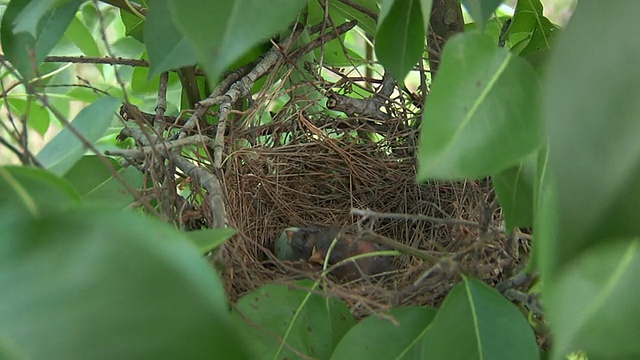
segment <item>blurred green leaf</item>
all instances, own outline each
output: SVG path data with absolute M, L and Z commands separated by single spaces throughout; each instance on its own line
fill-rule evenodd
M 22 166 L 9 166 L 0 167 L 0 206 L 10 210 L 10 216 L 16 216 L 24 214 L 35 216 L 53 212 L 55 213 L 75 205 L 79 203 L 80 197 L 74 189 L 67 181 L 63 180 L 48 172 L 37 168 Z
M 402 81 L 408 73 L 419 60 L 423 53 L 425 38 L 425 34 L 419 0 L 387 0 L 382 3 L 375 43 L 375 52 L 381 63 L 385 68 L 395 79 Z
M 578 350 L 585 351 L 591 359 L 640 359 L 640 344 L 637 340 L 640 336 L 640 305 L 638 301 L 640 291 L 637 285 L 640 281 L 640 240 L 636 239 L 610 239 L 580 255 L 567 263 L 563 271 L 557 276 L 545 280 L 545 288 L 549 290 L 545 299 L 550 321 L 554 326 L 554 359 L 565 359 L 568 352 Z
M 237 233 L 237 230 L 232 228 L 216 228 L 212 229 L 204 229 L 185 232 L 185 234 L 199 250 L 201 254 L 205 254 L 218 247 L 228 240 Z
M 41 5 L 29 0 L 12 0 L 5 10 L 0 27 L 0 40 L 5 56 L 20 73 L 24 77 L 29 80 L 36 77 L 36 68 L 52 50 L 67 28 L 82 1 L 78 0 L 62 0 L 62 6 L 51 8 L 52 2 L 61 0 L 49 0 Z M 33 35 L 19 29 L 31 29 L 33 22 L 38 23 Z
M 80 195 L 85 203 L 89 202 L 96 204 L 122 208 L 132 203 L 134 199 L 132 195 L 128 193 L 124 185 L 117 180 L 101 159 L 94 155 L 88 155 L 82 157 L 64 176 Z M 143 174 L 138 171 L 135 167 L 122 168 L 114 159 L 107 158 L 119 176 L 133 188 L 138 189 L 142 187 L 143 183 Z
M 423 307 L 402 307 L 392 309 L 383 315 L 392 317 L 394 321 L 380 316 L 372 315 L 366 318 L 350 329 L 337 346 L 331 358 L 336 359 L 397 359 L 401 358 L 410 359 L 420 358 L 421 347 L 415 345 L 425 336 L 436 313 L 435 309 Z
M 530 157 L 525 160 L 518 166 L 508 168 L 492 176 L 494 187 L 502 209 L 506 225 L 506 230 L 509 232 L 519 227 L 528 227 L 533 225 L 534 193 L 534 189 L 536 178 L 536 157 Z
M 38 103 L 34 102 L 33 99 L 28 100 L 12 98 L 8 98 L 7 101 L 10 107 L 17 115 L 26 117 L 28 126 L 42 136 L 46 133 L 49 128 L 50 122 L 50 115 L 48 110 Z
M 429 30 L 430 26 L 430 16 L 433 9 L 432 10 L 433 1 L 431 0 L 420 0 L 420 4 L 423 24 L 424 34 L 427 34 Z
M 437 77 L 434 81 L 431 92 L 426 102 L 419 154 L 420 162 L 418 177 L 420 181 L 430 178 L 474 178 L 501 171 L 517 163 L 538 149 L 542 141 L 543 131 L 539 115 L 539 94 L 540 88 L 536 74 L 525 61 L 496 46 L 488 36 L 470 33 L 452 37 L 445 48 Z
M 463 0 L 462 2 L 476 23 L 477 23 L 480 30 L 484 29 L 486 23 L 495 11 L 498 6 L 502 3 L 502 0 Z
M 286 285 L 268 284 L 242 297 L 238 302 L 232 318 L 246 341 L 245 345 L 251 350 L 254 359 L 268 359 L 299 358 L 301 354 L 315 358 L 329 358 L 338 342 L 355 323 L 354 319 L 346 305 L 336 298 L 330 298 L 326 299 L 307 290 L 293 288 Z
M 334 21 L 342 20 L 347 21 L 354 20 L 354 19 L 358 21 L 358 25 L 366 34 L 372 38 L 376 35 L 376 21 L 369 16 L 355 9 L 354 8 L 339 1 L 331 1 L 329 4 L 330 13 Z M 378 14 L 379 12 L 378 6 L 375 0 L 353 0 L 353 2 L 367 9 L 374 14 Z M 338 25 L 343 21 L 340 21 L 336 24 Z M 315 0 L 310 0 L 311 4 Z M 315 1 L 316 5 L 319 2 Z
M 37 37 L 37 27 L 40 21 L 48 16 L 59 7 L 63 6 L 71 0 L 40 0 L 38 1 L 32 1 L 27 4 L 16 18 L 13 24 L 15 26 L 14 33 L 26 32 L 33 37 Z
M 173 22 L 169 4 L 165 1 L 156 1 L 151 4 L 145 26 L 145 33 L 144 40 L 150 60 L 149 78 L 156 76 L 165 71 L 195 64 L 198 60 L 198 56 L 195 48 L 184 35 L 182 35 L 177 25 Z
M 89 57 L 100 57 L 101 54 L 97 44 L 93 36 L 79 18 L 76 15 L 72 20 L 64 34 L 64 36 L 76 45 L 81 50 L 83 54 Z M 96 68 L 102 73 L 102 64 L 95 64 Z
M 548 276 L 554 277 L 558 267 L 577 256 L 590 245 L 609 242 L 608 238 L 631 238 L 640 234 L 640 222 L 637 217 L 640 200 L 640 120 L 640 109 L 636 101 L 640 96 L 640 73 L 633 70 L 640 55 L 640 37 L 628 36 L 634 28 L 635 14 L 640 13 L 640 2 L 627 0 L 609 3 L 591 1 L 580 3 L 569 26 L 557 43 L 549 63 L 544 106 L 550 141 L 549 157 L 550 171 L 556 191 L 557 221 L 554 237 L 545 242 L 543 257 L 551 259 Z M 598 74 L 598 85 L 593 87 L 593 74 Z M 594 32 L 593 28 L 604 28 L 608 30 Z M 625 46 L 620 46 L 620 40 L 624 38 Z
M 145 20 L 142 18 L 127 11 L 120 11 L 120 16 L 123 23 L 125 27 L 125 35 L 130 36 L 139 41 L 144 43 L 145 24 Z M 160 1 L 159 3 L 165 3 Z
M 160 81 L 160 74 L 150 77 L 150 69 L 145 67 L 136 67 L 133 71 L 131 84 L 131 88 L 134 92 L 139 93 L 157 93 L 159 87 Z M 179 83 L 179 78 L 176 72 L 169 72 L 168 86 Z
M 484 359 L 539 359 L 538 349 L 535 336 L 532 329 L 524 316 L 517 307 L 506 299 L 502 295 L 479 280 L 463 277 L 463 281 L 454 287 L 449 293 L 431 324 L 425 337 L 421 342 L 423 346 L 422 358 L 455 360 Z
M 229 64 L 238 58 L 255 45 L 286 28 L 294 21 L 306 4 L 305 0 L 273 0 L 269 1 L 257 0 L 233 0 L 221 2 L 204 2 L 196 0 L 170 0 L 168 4 L 174 22 L 195 49 L 197 56 L 207 73 L 209 81 L 213 84 L 217 83 L 219 77 Z M 164 53 L 168 53 L 174 49 L 170 48 Z
M 84 154 L 86 149 L 83 144 L 69 128 L 66 127 L 55 137 L 37 154 L 36 158 L 42 166 L 54 173 L 61 176 L 73 166 Z M 80 111 L 71 124 L 88 142 L 94 143 L 103 136 L 115 116 L 115 112 L 121 103 L 119 99 L 108 97 L 103 97 Z
M 227 303 L 221 280 L 191 244 L 178 233 L 164 224 L 126 212 L 84 208 L 36 218 L 18 219 L 3 228 L 0 244 L 0 287 L 4 290 L 0 302 L 0 321 L 3 333 L 26 357 L 35 359 L 158 358 L 213 358 L 222 354 L 231 359 L 247 359 L 236 334 L 227 322 Z

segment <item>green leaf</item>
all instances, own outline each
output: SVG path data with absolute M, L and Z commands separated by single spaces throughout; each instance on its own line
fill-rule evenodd
M 37 1 L 32 1 L 27 4 L 26 5 L 14 21 L 14 33 L 26 32 L 33 37 L 37 37 L 37 28 L 39 21 L 47 16 L 57 8 L 64 5 L 70 1 L 68 0 L 41 0 Z
M 144 39 L 150 59 L 149 78 L 153 77 L 165 71 L 195 64 L 198 60 L 196 50 L 184 35 L 181 34 L 179 29 L 173 21 L 169 5 L 166 1 L 153 1 L 150 7 L 145 28 L 146 29 Z
M 34 102 L 32 97 L 28 100 L 9 98 L 8 103 L 10 107 L 17 115 L 26 117 L 28 126 L 42 136 L 46 133 L 49 128 L 50 122 L 50 116 L 49 111 L 38 103 Z
M 218 247 L 228 240 L 237 233 L 237 230 L 232 228 L 217 228 L 213 229 L 205 229 L 185 232 L 185 234 L 199 250 L 201 254 L 205 254 Z
M 557 260 L 550 266 L 559 266 L 592 244 L 608 242 L 608 238 L 631 238 L 640 234 L 640 223 L 637 216 L 640 199 L 640 145 L 640 110 L 635 99 L 640 98 L 640 73 L 631 70 L 640 56 L 640 38 L 631 36 L 636 13 L 640 12 L 640 2 L 627 0 L 608 3 L 590 1 L 581 3 L 563 37 L 558 39 L 556 50 L 550 60 L 546 85 L 545 112 L 550 141 L 549 160 L 550 170 L 556 189 L 557 222 L 556 235 L 545 247 L 543 257 L 550 256 Z M 593 74 L 598 74 L 598 86 L 593 88 Z M 594 32 L 593 28 L 606 28 L 607 31 Z
M 431 0 L 420 0 L 420 4 L 423 24 L 424 34 L 428 34 L 430 26 L 430 16 L 433 9 L 432 10 L 433 1 Z
M 5 56 L 18 71 L 28 80 L 35 78 L 37 67 L 54 47 L 65 31 L 75 14 L 82 0 L 64 1 L 64 5 L 51 9 L 47 6 L 32 5 L 38 3 L 28 0 L 12 0 L 7 7 L 0 26 L 0 40 Z M 37 22 L 37 27 L 33 35 L 28 32 L 16 30 L 25 29 L 31 29 L 33 22 Z M 47 10 L 44 14 L 41 10 Z
M 492 176 L 496 194 L 498 197 L 505 218 L 506 228 L 509 232 L 518 227 L 528 227 L 533 225 L 534 193 L 534 189 L 536 178 L 536 157 L 531 157 L 520 163 L 520 166 L 511 167 Z
M 32 216 L 36 216 L 44 214 L 48 212 L 57 212 L 63 209 L 71 207 L 79 203 L 80 197 L 69 183 L 44 170 L 36 168 L 23 166 L 5 166 L 0 168 L 0 206 L 10 210 L 9 216 L 18 216 L 18 214 L 28 214 Z
M 38 359 L 49 358 L 84 359 L 111 358 L 213 358 L 222 354 L 231 359 L 247 359 L 236 334 L 228 323 L 227 303 L 221 280 L 189 242 L 165 224 L 127 212 L 83 208 L 33 219 L 25 218 L 4 226 L 0 243 L 0 287 L 5 290 L 0 298 L 0 319 L 3 334 L 28 358 Z
M 419 153 L 420 157 L 418 179 L 422 181 L 428 178 L 474 178 L 501 171 L 519 162 L 541 146 L 543 131 L 539 115 L 538 99 L 540 88 L 536 74 L 525 61 L 510 54 L 507 50 L 496 47 L 488 36 L 468 33 L 452 37 L 444 49 L 441 65 L 430 94 L 426 101 Z
M 640 294 L 637 285 L 640 281 L 640 242 L 637 238 L 632 240 L 628 239 L 610 239 L 573 259 L 557 277 L 552 277 L 545 280 L 545 285 L 549 291 L 545 299 L 550 320 L 554 327 L 554 359 L 565 359 L 568 352 L 578 350 L 585 351 L 592 359 L 640 359 L 640 344 L 636 341 L 640 336 L 640 305 L 638 301 Z
M 334 21 L 344 20 L 349 21 L 354 20 L 358 20 L 358 25 L 365 33 L 373 38 L 376 33 L 376 20 L 350 6 L 338 1 L 331 1 L 329 4 L 329 8 L 331 16 Z M 379 14 L 378 6 L 375 0 L 354 0 L 353 2 L 369 10 L 375 14 Z M 317 1 L 311 0 L 310 3 L 318 3 Z M 343 18 L 341 19 L 338 15 L 339 15 Z
M 490 18 L 495 11 L 498 6 L 502 3 L 502 0 L 463 0 L 462 2 L 468 11 L 471 16 L 475 21 L 480 29 L 480 30 L 484 29 L 485 24 Z
M 64 34 L 64 36 L 72 42 L 82 51 L 84 55 L 91 57 L 101 57 L 100 51 L 96 42 L 94 38 L 85 25 L 81 22 L 77 16 L 73 18 Z
M 131 83 L 131 88 L 134 92 L 139 93 L 157 93 L 159 87 L 160 79 L 160 74 L 150 77 L 150 69 L 145 67 L 136 67 L 133 71 Z M 179 84 L 180 80 L 176 72 L 169 72 L 168 85 L 170 87 L 175 84 Z
M 393 318 L 393 322 L 388 318 L 373 315 L 366 318 L 350 329 L 337 346 L 331 358 L 335 360 L 342 359 L 403 359 L 420 358 L 419 349 L 415 345 L 425 336 L 436 313 L 435 309 L 423 307 L 405 307 L 403 308 L 395 308 L 384 314 Z
M 144 43 L 144 38 L 145 20 L 127 11 L 120 11 L 120 16 L 123 23 L 125 27 L 125 35 L 130 36 L 139 41 Z
M 117 180 L 101 159 L 94 155 L 88 155 L 82 157 L 64 176 L 74 187 L 85 203 L 89 202 L 93 204 L 105 205 L 122 208 L 132 203 L 134 199 L 132 195 L 128 193 L 124 185 Z M 143 175 L 136 168 L 132 167 L 123 168 L 113 159 L 107 158 L 119 176 L 133 188 L 138 189 L 142 187 L 143 183 Z
M 36 158 L 43 167 L 58 175 L 62 175 L 68 170 L 82 157 L 86 150 L 83 144 L 69 128 L 65 127 L 59 134 L 48 143 L 38 154 Z M 120 100 L 112 97 L 103 97 L 80 111 L 71 124 L 87 141 L 93 144 L 103 136 L 114 118 L 114 113 L 120 104 Z
M 299 353 L 315 358 L 329 358 L 336 344 L 355 323 L 353 318 L 347 306 L 336 298 L 330 298 L 326 299 L 307 290 L 296 289 L 289 286 L 276 284 L 268 284 L 242 297 L 238 302 L 232 318 L 246 340 L 246 345 L 252 352 L 253 358 L 270 359 L 299 358 Z
M 522 360 L 539 358 L 535 335 L 524 316 L 516 306 L 507 300 L 499 293 L 485 284 L 477 280 L 464 277 L 462 282 L 454 287 L 448 295 L 434 319 L 422 343 L 423 347 L 422 358 L 445 359 L 453 360 L 486 359 L 506 359 L 517 358 Z
M 511 51 L 522 56 L 526 56 L 541 51 L 550 50 L 552 41 L 557 29 L 547 18 L 543 16 L 543 8 L 542 3 L 538 0 L 520 0 L 517 4 L 508 33 L 507 37 L 509 41 Z
M 419 60 L 423 53 L 425 38 L 425 34 L 419 0 L 385 0 L 382 5 L 375 42 L 375 52 L 381 63 L 394 78 L 402 81 L 413 67 Z
M 180 28 L 182 33 L 190 42 L 195 49 L 197 56 L 207 73 L 210 82 L 215 84 L 225 68 L 255 45 L 286 28 L 294 21 L 306 4 L 305 0 L 273 0 L 269 1 L 257 0 L 233 0 L 221 2 L 204 2 L 197 0 L 172 0 L 168 2 L 174 24 Z

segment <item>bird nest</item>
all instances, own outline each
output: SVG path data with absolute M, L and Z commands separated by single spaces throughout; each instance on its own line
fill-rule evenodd
M 310 115 L 301 104 L 290 101 L 278 114 L 287 114 L 262 127 L 238 126 L 229 129 L 227 143 L 229 154 L 223 166 L 230 225 L 240 230 L 239 234 L 230 241 L 224 251 L 229 267 L 226 277 L 227 289 L 232 301 L 266 283 L 274 282 L 292 284 L 302 277 L 324 282 L 324 294 L 338 296 L 350 305 L 356 315 L 362 316 L 395 306 L 412 305 L 437 306 L 459 278 L 460 271 L 472 275 L 492 285 L 511 273 L 528 253 L 528 245 L 494 230 L 503 228 L 501 212 L 497 205 L 490 179 L 470 180 L 456 182 L 434 181 L 420 184 L 416 182 L 416 143 L 418 136 L 416 123 L 410 114 L 384 121 L 386 132 L 380 136 L 380 129 L 369 125 L 378 123 L 357 118 Z M 348 227 L 357 232 L 371 232 L 419 251 L 419 256 L 405 252 L 392 260 L 397 271 L 381 280 L 365 278 L 350 282 L 341 281 L 331 276 L 323 277 L 309 266 L 279 261 L 274 254 L 274 242 L 283 230 L 291 226 Z

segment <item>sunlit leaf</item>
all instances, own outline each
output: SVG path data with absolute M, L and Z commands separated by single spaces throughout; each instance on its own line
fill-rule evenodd
M 38 154 L 36 158 L 43 167 L 58 175 L 62 175 L 74 165 L 83 155 L 87 149 L 82 142 L 71 129 L 65 127 L 59 134 L 48 143 Z M 87 141 L 92 144 L 102 137 L 113 120 L 117 109 L 120 104 L 120 100 L 112 97 L 103 97 L 80 111 L 71 124 L 80 134 Z
M 226 67 L 255 45 L 275 34 L 279 31 L 286 29 L 297 17 L 306 4 L 305 0 L 234 0 L 219 2 L 204 2 L 196 0 L 170 0 L 168 4 L 174 23 L 188 40 L 196 51 L 199 61 L 207 72 L 210 82 L 215 84 Z M 175 51 L 172 46 L 168 51 Z M 157 69 L 158 73 L 164 69 Z
M 377 359 L 420 358 L 419 340 L 424 337 L 436 313 L 435 309 L 423 307 L 406 307 L 402 308 L 395 308 L 386 313 L 390 318 L 372 315 L 358 323 L 344 336 L 332 355 L 332 359 Z
M 329 358 L 336 344 L 352 326 L 355 322 L 346 305 L 334 297 L 326 299 L 303 288 L 296 289 L 285 285 L 270 284 L 265 285 L 241 298 L 238 302 L 232 318 L 246 341 L 246 346 L 251 350 L 254 357 L 267 359 L 278 358 L 299 358 L 299 353 L 315 358 Z M 286 341 L 287 347 L 282 343 Z
M 445 48 L 437 77 L 434 81 L 432 91 L 426 101 L 420 147 L 419 181 L 429 178 L 474 178 L 498 172 L 518 163 L 528 155 L 533 153 L 541 144 L 543 131 L 539 115 L 539 94 L 540 88 L 536 74 L 525 61 L 508 53 L 505 49 L 496 47 L 489 37 L 481 34 L 465 34 L 452 37 Z
M 495 290 L 478 280 L 466 278 L 451 290 L 434 319 L 422 343 L 423 347 L 422 358 L 459 360 L 480 359 L 510 359 L 515 357 L 519 359 L 539 359 L 537 344 L 533 331 L 523 314 L 510 302 Z
M 218 247 L 228 240 L 237 233 L 237 230 L 232 228 L 216 228 L 214 229 L 204 229 L 186 232 L 185 234 L 194 244 L 198 248 L 203 255 Z
M 423 53 L 425 38 L 425 34 L 419 0 L 385 0 L 382 5 L 375 42 L 375 52 L 384 68 L 396 79 L 403 80 L 407 74 L 418 61 Z

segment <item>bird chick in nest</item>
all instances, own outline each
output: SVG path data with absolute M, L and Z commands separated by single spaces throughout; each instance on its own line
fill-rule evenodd
M 336 229 L 326 230 L 314 227 L 305 228 L 290 228 L 286 229 L 276 243 L 276 254 L 280 260 L 305 260 L 312 264 L 323 265 L 326 259 L 329 266 L 344 262 L 332 270 L 331 274 L 340 279 L 353 280 L 363 277 L 374 276 L 394 270 L 394 268 L 388 256 L 369 256 L 348 260 L 356 256 L 383 250 L 378 244 L 358 239 L 352 235 L 343 233 Z M 335 245 L 331 247 L 335 239 Z M 289 244 L 287 248 L 285 241 Z

